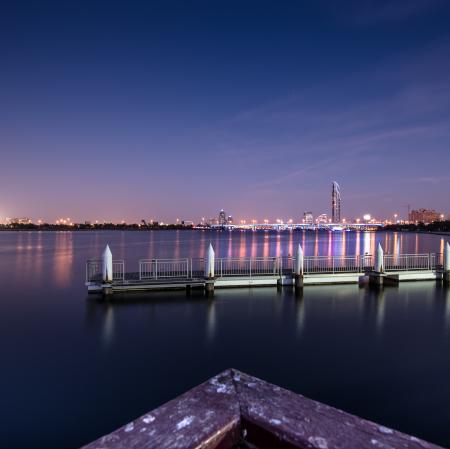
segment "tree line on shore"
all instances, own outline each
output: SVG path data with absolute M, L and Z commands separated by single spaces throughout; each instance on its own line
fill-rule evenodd
M 17 223 L 5 225 L 6 224 L 0 224 L 0 230 L 30 230 L 53 231 L 94 230 L 155 230 L 192 229 L 193 225 L 175 224 L 161 224 L 155 222 L 151 223 L 144 223 L 140 224 L 136 223 L 130 224 L 123 223 L 119 224 L 111 223 L 100 223 L 90 224 L 74 223 L 73 225 L 67 224 L 56 224 L 44 223 L 40 224 L 32 223 Z
M 450 220 L 443 221 L 436 221 L 428 224 L 422 223 L 400 224 L 393 224 L 385 226 L 384 230 L 400 231 L 421 232 L 450 232 Z

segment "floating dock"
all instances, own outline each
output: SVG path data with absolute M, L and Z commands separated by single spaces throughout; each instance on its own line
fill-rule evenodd
M 308 285 L 340 284 L 345 283 L 368 283 L 378 286 L 406 281 L 421 281 L 428 280 L 443 281 L 448 284 L 450 279 L 450 247 L 447 242 L 444 254 L 403 254 L 395 255 L 385 254 L 380 244 L 375 255 L 333 256 L 304 256 L 302 248 L 299 244 L 295 257 L 220 258 L 216 258 L 213 247 L 209 246 L 206 258 L 152 259 L 139 260 L 137 271 L 126 272 L 124 260 L 114 260 L 109 245 L 105 249 L 102 258 L 88 260 L 86 266 L 86 285 L 89 293 L 112 294 L 116 292 L 180 289 L 202 289 L 210 293 L 216 288 L 284 286 L 293 286 L 298 289 Z

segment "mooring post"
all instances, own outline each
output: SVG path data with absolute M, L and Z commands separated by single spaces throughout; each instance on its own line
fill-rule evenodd
M 443 280 L 445 285 L 450 285 L 450 246 L 449 242 L 447 242 L 444 251 L 444 262 L 443 267 L 444 269 L 443 274 Z
M 299 243 L 297 250 L 297 252 L 295 262 L 294 284 L 296 290 L 301 290 L 303 287 L 304 262 L 304 255 L 303 250 L 300 244 Z
M 112 253 L 108 244 L 107 244 L 103 253 L 102 258 L 102 276 L 103 286 L 102 288 L 103 294 L 107 295 L 112 293 L 112 286 L 111 286 L 113 279 L 113 262 Z
M 373 272 L 369 274 L 369 283 L 375 286 L 379 286 L 383 285 L 384 260 L 384 252 L 382 247 L 379 242 L 375 255 L 374 268 Z
M 376 260 L 375 267 L 375 271 L 379 273 L 382 273 L 384 270 L 384 252 L 382 247 L 380 243 L 379 243 L 377 248 L 375 262 Z
M 214 280 L 215 274 L 214 270 L 215 266 L 215 253 L 211 243 L 210 244 L 207 251 L 207 255 L 205 263 L 205 276 L 206 280 L 205 287 L 207 294 L 212 294 L 214 291 Z

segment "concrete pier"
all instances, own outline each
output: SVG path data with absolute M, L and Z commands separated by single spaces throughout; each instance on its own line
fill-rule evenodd
M 375 449 L 379 448 L 392 449 L 443 449 L 436 445 L 377 423 L 372 422 L 313 400 L 234 369 L 228 369 L 158 408 L 150 411 L 109 434 L 86 445 L 81 449 L 145 449 L 154 448 L 165 449 L 174 448 L 231 449 L 240 447 L 266 449 L 280 448 L 287 449 Z

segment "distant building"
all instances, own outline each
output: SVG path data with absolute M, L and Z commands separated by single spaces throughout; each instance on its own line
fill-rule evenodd
M 441 215 L 432 209 L 426 209 L 422 208 L 417 210 L 412 210 L 409 215 L 409 221 L 415 223 L 422 223 L 426 224 L 442 220 Z
M 328 218 L 327 214 L 320 214 L 316 219 L 316 224 L 324 224 L 328 223 Z
M 20 225 L 31 224 L 31 219 L 27 218 L 12 218 L 8 219 L 8 224 L 13 225 Z
M 313 225 L 314 224 L 314 220 L 312 212 L 304 212 L 303 216 L 303 220 L 305 224 L 309 225 Z
M 340 187 L 338 183 L 334 181 L 332 184 L 332 222 L 335 223 L 340 223 L 341 219 L 340 220 L 341 208 L 341 200 Z
M 211 226 L 220 224 L 218 223 L 218 219 L 217 217 L 213 217 L 208 220 L 208 224 Z
M 233 225 L 233 218 L 230 214 L 227 218 L 227 224 L 231 225 L 232 223 Z
M 225 226 L 227 223 L 227 217 L 225 212 L 222 208 L 218 216 L 218 224 L 221 226 Z

